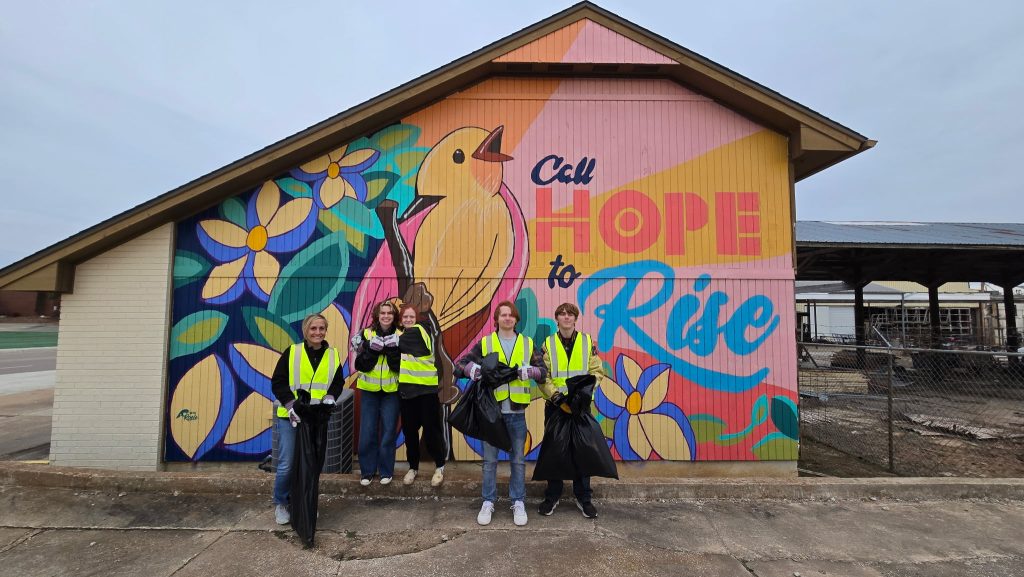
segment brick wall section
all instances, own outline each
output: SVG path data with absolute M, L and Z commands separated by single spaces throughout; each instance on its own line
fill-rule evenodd
M 53 465 L 151 470 L 159 469 L 161 457 L 161 424 L 165 392 L 169 299 L 173 246 L 173 225 L 168 224 L 76 266 L 74 292 L 63 296 L 58 345 L 50 460 Z

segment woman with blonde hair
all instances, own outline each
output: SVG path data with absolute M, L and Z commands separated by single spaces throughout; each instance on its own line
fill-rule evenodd
M 303 343 L 295 343 L 283 352 L 275 368 L 271 381 L 273 394 L 278 402 L 274 423 L 279 441 L 277 465 L 273 493 L 276 524 L 285 525 L 290 522 L 289 500 L 291 479 L 295 452 L 295 429 L 301 420 L 292 407 L 296 400 L 296 391 L 303 389 L 308 391 L 313 402 L 332 405 L 345 386 L 341 370 L 344 357 L 325 340 L 328 324 L 326 318 L 319 314 L 310 314 L 302 322 Z

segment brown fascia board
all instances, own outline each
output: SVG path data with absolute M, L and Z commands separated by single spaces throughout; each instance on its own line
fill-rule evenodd
M 668 65 L 661 67 L 668 74 L 722 102 L 791 135 L 804 123 L 842 142 L 863 143 L 865 138 L 737 74 L 588 2 L 581 3 L 343 112 L 208 174 L 100 223 L 0 270 L 0 290 L 10 289 L 16 281 L 58 261 L 74 265 L 160 225 L 184 218 L 330 149 L 396 121 L 484 78 L 505 70 L 492 60 L 580 19 L 590 19 L 677 61 L 682 66 Z M 55 285 L 45 290 L 68 290 Z

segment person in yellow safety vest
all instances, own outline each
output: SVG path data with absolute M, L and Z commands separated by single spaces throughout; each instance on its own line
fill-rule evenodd
M 328 324 L 326 318 L 319 314 L 310 314 L 302 321 L 303 342 L 292 345 L 284 351 L 278 361 L 271 379 L 272 392 L 279 404 L 274 421 L 278 438 L 278 458 L 273 493 L 273 501 L 275 505 L 275 521 L 283 526 L 290 523 L 289 496 L 295 449 L 295 428 L 301 420 L 292 408 L 296 398 L 295 391 L 301 388 L 309 391 L 312 400 L 332 405 L 345 386 L 342 368 L 345 359 L 325 339 Z
M 449 447 L 442 424 L 442 411 L 438 396 L 438 373 L 435 362 L 434 347 L 434 338 L 418 321 L 418 312 L 412 305 L 404 305 L 399 309 L 403 331 L 399 339 L 400 365 L 398 388 L 402 426 L 409 469 L 403 479 L 403 485 L 411 485 L 417 477 L 420 459 L 420 429 L 428 450 L 435 461 L 435 470 L 431 479 L 431 485 L 436 487 L 442 484 L 444 477 L 444 469 Z
M 501 362 L 511 367 L 519 367 L 519 379 L 494 388 L 495 399 L 500 402 L 503 419 L 512 440 L 510 471 L 509 496 L 512 506 L 514 523 L 519 526 L 527 525 L 528 518 L 525 509 L 525 458 L 524 453 L 527 431 L 525 412 L 531 400 L 531 380 L 542 383 L 546 377 L 541 351 L 535 348 L 532 339 L 514 331 L 521 315 L 511 301 L 503 301 L 495 308 L 494 319 L 496 331 L 486 336 L 456 363 L 456 376 L 468 378 L 475 381 L 483 378 L 481 365 L 484 356 L 493 352 L 497 353 Z M 476 521 L 481 525 L 488 525 L 491 521 L 497 496 L 496 481 L 498 458 L 498 449 L 484 441 L 482 492 L 483 503 Z
M 396 305 L 384 300 L 374 307 L 372 324 L 362 331 L 354 367 L 361 372 L 356 384 L 360 397 L 360 420 L 358 450 L 361 486 L 368 486 L 379 471 L 380 485 L 388 485 L 393 480 L 399 408 L 398 377 L 400 369 L 399 336 Z
M 578 307 L 571 303 L 562 303 L 553 312 L 559 330 L 547 338 L 542 346 L 543 361 L 548 373 L 546 381 L 538 386 L 548 402 L 545 406 L 545 422 L 559 409 L 567 413 L 571 412 L 564 398 L 567 393 L 566 380 L 571 377 L 590 374 L 596 376 L 595 390 L 605 376 L 604 365 L 598 355 L 597 343 L 591 336 L 576 330 L 576 325 L 580 312 Z M 593 504 L 590 477 L 577 476 L 573 481 L 573 491 L 577 506 L 585 518 L 597 518 L 597 511 Z M 551 515 L 559 502 L 563 489 L 563 480 L 549 480 L 545 492 L 544 499 L 539 506 L 538 512 L 545 516 Z

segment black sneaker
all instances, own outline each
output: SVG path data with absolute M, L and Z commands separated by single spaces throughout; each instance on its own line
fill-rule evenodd
M 552 501 L 545 499 L 539 506 L 538 513 L 544 516 L 550 516 L 558 505 L 558 501 Z
M 577 507 L 585 518 L 596 518 L 598 514 L 595 507 L 590 501 L 584 502 L 577 500 L 576 503 Z

